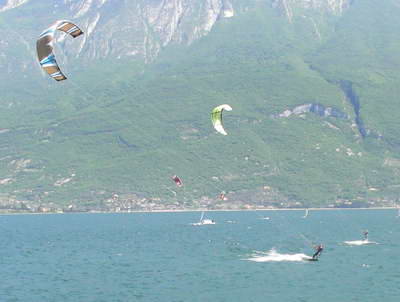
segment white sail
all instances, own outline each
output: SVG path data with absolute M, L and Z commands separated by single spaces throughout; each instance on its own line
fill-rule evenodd
M 203 220 L 204 216 L 204 211 L 202 211 L 200 219 L 199 223 L 200 222 Z
M 208 225 L 215 224 L 215 222 L 213 220 L 204 218 L 204 212 L 203 210 L 200 218 L 200 221 L 196 223 L 192 223 L 192 225 L 200 226 L 203 225 Z

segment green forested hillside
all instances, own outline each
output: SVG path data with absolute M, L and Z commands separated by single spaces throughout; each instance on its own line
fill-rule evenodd
M 1 108 L 0 139 L 2 154 L 0 169 L 3 182 L 0 189 L 6 197 L 43 203 L 70 204 L 100 204 L 114 193 L 131 198 L 151 200 L 157 203 L 175 202 L 188 205 L 209 199 L 211 204 L 218 204 L 218 193 L 225 191 L 230 202 L 300 206 L 346 205 L 351 206 L 389 204 L 396 202 L 400 189 L 398 177 L 400 162 L 398 131 L 400 114 L 398 108 L 400 50 L 398 8 L 395 1 L 378 2 L 369 0 L 356 2 L 341 16 L 296 14 L 291 23 L 271 6 L 260 3 L 230 19 L 221 19 L 209 34 L 189 45 L 173 44 L 166 47 L 155 61 L 145 64 L 140 61 L 111 58 L 74 66 L 80 59 L 71 59 L 67 65 L 69 80 L 59 83 L 40 75 L 37 69 L 2 79 L 0 101 Z M 312 112 L 294 113 L 287 117 L 278 115 L 303 104 L 317 104 L 343 112 L 348 118 L 325 117 Z M 229 103 L 234 109 L 223 116 L 228 136 L 217 135 L 211 126 L 210 113 L 213 106 Z M 185 184 L 183 188 L 176 188 L 170 177 L 178 174 Z

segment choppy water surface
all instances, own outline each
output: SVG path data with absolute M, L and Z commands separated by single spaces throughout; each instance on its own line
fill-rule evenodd
M 190 224 L 198 221 L 200 214 L 195 212 L 179 213 L 83 214 L 47 215 L 22 215 L 0 216 L 0 301 L 166 301 L 308 301 L 328 302 L 347 301 L 400 301 L 400 221 L 395 210 L 342 210 L 338 211 L 311 211 L 305 220 L 303 211 L 227 212 L 208 212 L 205 217 L 216 220 L 216 225 L 194 226 Z M 319 262 L 304 261 L 313 252 L 312 244 L 323 243 L 326 247 Z M 363 244 L 361 232 L 365 229 L 369 230 L 369 240 L 375 244 Z

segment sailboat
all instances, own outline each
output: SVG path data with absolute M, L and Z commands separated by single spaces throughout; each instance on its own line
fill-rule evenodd
M 200 226 L 203 225 L 211 225 L 215 224 L 215 221 L 211 219 L 208 219 L 204 218 L 204 211 L 202 211 L 201 216 L 199 222 L 195 223 L 192 223 L 192 225 Z
M 303 217 L 301 218 L 306 218 L 308 215 L 308 209 L 305 209 L 305 213 Z

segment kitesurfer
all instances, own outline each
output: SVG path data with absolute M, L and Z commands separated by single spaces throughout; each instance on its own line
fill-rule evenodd
M 318 245 L 313 248 L 317 251 L 313 254 L 312 259 L 317 259 L 320 255 L 322 252 L 324 248 L 325 247 L 321 244 Z
M 366 231 L 363 231 L 364 240 L 367 241 L 368 239 L 368 234 L 369 234 L 368 230 L 364 230 Z

